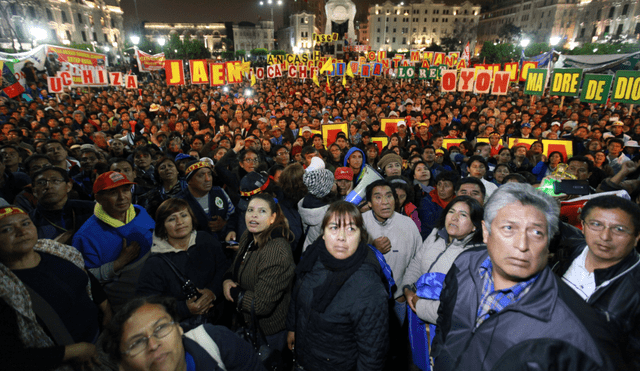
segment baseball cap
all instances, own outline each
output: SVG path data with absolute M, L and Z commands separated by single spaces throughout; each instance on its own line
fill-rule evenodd
M 528 122 L 526 122 L 522 124 L 521 127 L 523 128 L 527 127 L 525 128 L 531 128 L 531 124 Z
M 406 128 L 406 125 L 405 121 L 399 121 L 398 123 L 397 121 L 397 126 L 405 126 Z
M 334 176 L 336 181 L 337 180 L 347 180 L 352 181 L 353 179 L 353 172 L 351 168 L 347 167 L 338 167 L 335 171 Z
M 122 173 L 113 171 L 109 171 L 102 174 L 97 178 L 93 186 L 93 193 L 96 194 L 103 191 L 119 187 L 124 185 L 133 184 L 137 183 L 129 181 Z
M 561 126 L 560 122 L 556 121 L 555 121 L 551 123 L 551 126 Z
M 303 128 L 302 126 L 301 133 L 302 134 L 306 132 L 308 132 L 312 133 L 312 131 L 309 126 L 304 126 Z

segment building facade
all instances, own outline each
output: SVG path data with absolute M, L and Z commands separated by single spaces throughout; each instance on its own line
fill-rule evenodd
M 274 50 L 274 23 L 270 21 L 261 21 L 257 24 L 246 22 L 242 22 L 233 25 L 233 33 L 234 47 L 236 51 L 241 50 L 249 51 L 256 48 L 264 48 L 268 50 Z
M 578 23 L 574 30 L 573 38 L 576 43 L 607 42 L 616 41 L 631 41 L 640 39 L 640 3 L 635 0 L 597 0 L 591 1 L 581 0 L 577 5 L 577 13 Z
M 315 26 L 315 15 L 307 12 L 300 12 L 289 16 L 289 27 L 278 30 L 277 36 L 278 42 L 278 49 L 283 50 L 288 53 L 311 53 L 315 45 L 313 38 L 313 34 L 318 32 Z
M 478 34 L 478 45 L 481 46 L 485 42 L 510 42 L 502 31 L 505 26 L 512 25 L 520 28 L 524 36 L 528 38 L 533 42 L 549 42 L 553 38 L 558 38 L 567 42 L 573 42 L 576 25 L 579 24 L 577 6 L 578 0 L 501 0 L 492 2 L 488 10 L 481 15 Z
M 402 50 L 419 49 L 435 44 L 440 44 L 442 39 L 454 37 L 471 41 L 475 40 L 475 34 L 479 20 L 481 7 L 466 1 L 458 5 L 450 5 L 429 0 L 424 0 L 419 3 L 403 3 L 395 4 L 388 1 L 380 5 L 377 4 L 369 7 L 368 17 L 369 31 L 369 44 L 372 50 Z
M 0 2 L 7 17 L 0 18 L 0 47 L 10 49 L 15 46 L 24 49 L 29 49 L 38 43 L 66 44 L 93 44 L 96 51 L 103 52 L 112 49 L 121 50 L 124 36 L 123 21 L 123 12 L 120 5 L 120 0 L 10 0 Z
M 210 51 L 215 51 L 226 50 L 226 45 L 222 42 L 227 36 L 227 28 L 225 23 L 169 23 L 149 22 L 144 24 L 144 36 L 152 42 L 157 42 L 161 39 L 167 40 L 173 35 L 178 35 L 181 41 L 188 40 L 197 39 L 203 42 L 206 48 Z

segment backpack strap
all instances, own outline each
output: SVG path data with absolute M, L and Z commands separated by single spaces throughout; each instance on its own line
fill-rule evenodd
M 54 309 L 43 297 L 30 287 L 23 283 L 30 296 L 33 310 L 37 317 L 43 321 L 57 345 L 70 345 L 75 343 L 75 342 L 59 316 Z

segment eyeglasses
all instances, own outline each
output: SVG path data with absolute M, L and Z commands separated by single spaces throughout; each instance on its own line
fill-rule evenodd
M 243 161 L 247 162 L 256 163 L 256 164 L 259 163 L 259 160 L 256 158 L 253 159 L 247 158 Z
M 148 348 L 149 341 L 151 337 L 155 337 L 156 339 L 160 339 L 164 338 L 170 334 L 175 327 L 175 322 L 172 321 L 158 325 L 155 329 L 151 335 L 142 337 L 137 339 L 132 343 L 128 347 L 123 353 L 128 355 L 132 357 L 136 356 L 144 351 Z
M 631 229 L 621 225 L 606 226 L 599 221 L 593 220 L 585 221 L 586 226 L 591 230 L 595 232 L 601 232 L 607 228 L 609 228 L 612 234 L 616 236 L 620 236 L 631 235 L 632 233 Z
M 34 184 L 39 187 L 44 187 L 48 185 L 49 183 L 55 186 L 57 186 L 65 182 L 65 180 L 63 179 L 42 179 L 35 181 Z

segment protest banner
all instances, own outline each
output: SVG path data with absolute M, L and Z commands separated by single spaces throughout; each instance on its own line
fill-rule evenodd
M 191 78 L 191 84 L 210 84 L 209 73 L 209 69 L 207 65 L 207 60 L 190 60 L 189 63 Z
M 387 134 L 390 137 L 392 134 L 397 132 L 397 123 L 405 120 L 401 118 L 390 119 L 392 118 L 384 118 L 380 120 L 381 126 L 381 130 Z
M 51 74 L 64 71 L 70 72 L 73 80 L 73 86 L 87 86 L 83 83 L 82 70 L 101 70 L 105 69 L 107 64 L 106 55 L 98 53 L 75 49 L 56 46 L 45 45 L 46 58 L 45 65 Z M 108 85 L 106 82 L 101 85 Z
M 640 71 L 617 70 L 615 78 L 612 95 L 611 96 L 611 102 L 634 104 L 640 104 Z
M 541 141 L 543 145 L 543 153 L 546 157 L 552 152 L 557 151 L 563 154 L 565 160 L 573 156 L 573 148 L 572 141 L 568 140 L 536 139 L 512 138 L 508 138 L 508 145 L 510 149 L 516 146 L 521 145 L 525 146 L 527 151 L 534 142 Z
M 377 145 L 379 154 L 382 153 L 383 148 L 384 148 L 387 146 L 388 142 L 388 137 L 371 137 L 371 142 Z
M 159 71 L 165 68 L 165 53 L 150 54 L 143 52 L 136 47 L 135 48 L 135 55 L 138 62 L 139 71 L 143 72 Z
M 569 96 L 574 97 L 579 95 L 580 84 L 582 73 L 582 69 L 572 68 L 553 69 L 553 76 L 550 85 L 550 95 Z
M 443 147 L 447 149 L 448 149 L 453 146 L 459 146 L 460 143 L 466 140 L 467 139 L 461 138 L 446 138 L 444 139 L 443 140 Z
M 182 60 L 165 60 L 165 67 L 166 81 L 167 85 L 184 85 L 185 83 L 184 66 Z
M 348 137 L 349 132 L 348 131 L 348 123 L 335 123 L 333 124 L 325 124 L 321 125 L 322 136 L 324 143 L 326 149 L 335 142 L 338 133 L 343 132 Z
M 613 76 L 609 75 L 605 75 L 585 74 L 583 79 L 582 88 L 580 99 L 581 102 L 597 104 L 605 104 L 607 101 L 613 80 Z
M 530 69 L 528 72 L 528 76 L 526 80 L 525 85 L 524 94 L 532 95 L 543 96 L 546 86 L 547 76 L 548 69 Z

